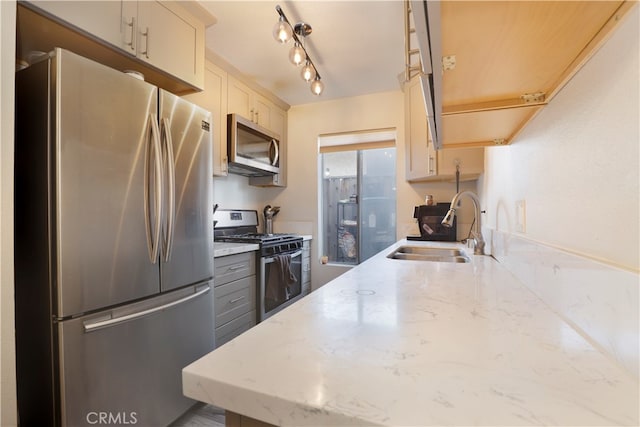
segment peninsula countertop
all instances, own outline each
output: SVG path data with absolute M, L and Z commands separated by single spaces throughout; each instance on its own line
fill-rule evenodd
M 464 264 L 387 259 L 386 255 L 402 244 L 432 246 L 461 247 L 451 243 L 415 242 L 400 241 L 225 345 L 187 366 L 183 371 L 184 395 L 275 425 L 316 426 L 373 424 L 398 426 L 465 425 L 639 425 L 638 380 L 590 344 L 490 256 L 470 256 L 472 262 Z

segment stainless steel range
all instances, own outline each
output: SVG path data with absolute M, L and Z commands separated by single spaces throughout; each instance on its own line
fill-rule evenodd
M 214 233 L 215 241 L 245 243 L 256 243 L 260 246 L 257 252 L 257 299 L 259 303 L 258 322 L 262 321 L 302 298 L 302 251 L 303 241 L 302 237 L 292 234 L 272 234 L 258 233 L 258 213 L 254 210 L 226 210 L 218 209 L 213 216 L 216 223 Z

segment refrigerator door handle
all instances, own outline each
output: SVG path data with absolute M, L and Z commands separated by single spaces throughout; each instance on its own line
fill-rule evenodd
M 137 319 L 187 302 L 208 293 L 211 289 L 211 285 L 206 285 L 205 287 L 190 295 L 162 305 L 137 312 L 105 320 L 98 320 L 86 322 L 83 324 L 85 333 L 89 333 L 98 330 L 106 328 Z
M 155 264 L 158 258 L 159 246 L 161 230 L 162 194 L 162 163 L 159 133 L 156 116 L 151 113 L 148 118 L 147 132 L 149 136 L 146 153 L 145 162 L 144 184 L 145 204 L 144 202 L 147 243 L 150 261 Z M 155 229 L 152 229 L 154 225 L 152 221 L 151 206 L 152 202 L 151 198 L 153 190 L 155 190 L 154 205 Z M 154 161 L 153 167 L 154 177 L 154 185 L 151 189 L 152 157 Z
M 163 164 L 166 169 L 168 180 L 168 199 L 167 208 L 168 206 L 166 231 L 164 245 L 164 261 L 168 262 L 170 258 L 173 245 L 174 237 L 176 201 L 175 200 L 175 164 L 173 152 L 170 123 L 167 118 L 162 118 L 161 123 L 161 136 L 163 144 Z

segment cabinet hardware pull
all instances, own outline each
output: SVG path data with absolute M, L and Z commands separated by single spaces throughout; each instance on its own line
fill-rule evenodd
M 245 298 L 245 296 L 241 296 L 236 298 L 235 298 L 229 301 L 230 304 L 233 304 L 240 301 L 241 300 Z
M 146 43 L 145 44 L 145 50 L 141 52 L 148 60 L 149 58 L 149 29 L 150 28 L 146 27 L 144 32 L 140 34 L 145 38 Z
M 245 268 L 245 265 L 243 264 L 238 264 L 234 265 L 227 267 L 228 270 L 236 271 Z
M 135 17 L 131 17 L 131 22 L 127 22 L 127 26 L 129 26 L 131 30 L 130 35 L 130 41 L 125 43 L 128 46 L 130 46 L 132 51 L 135 51 L 136 48 L 135 43 L 135 38 L 136 34 L 135 27 L 136 29 L 135 21 Z

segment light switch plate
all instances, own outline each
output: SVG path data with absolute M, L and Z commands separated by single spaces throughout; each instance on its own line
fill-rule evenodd
M 526 231 L 526 205 L 525 200 L 517 200 L 516 203 L 516 221 L 515 230 L 516 232 L 525 233 Z

